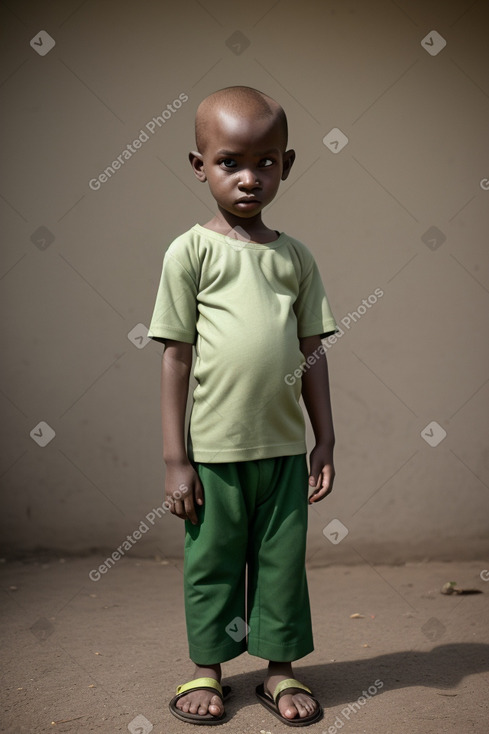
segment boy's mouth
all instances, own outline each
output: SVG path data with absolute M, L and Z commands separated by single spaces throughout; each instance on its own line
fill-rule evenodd
M 253 197 L 244 197 L 236 201 L 236 204 L 245 205 L 247 205 L 261 203 L 257 198 Z

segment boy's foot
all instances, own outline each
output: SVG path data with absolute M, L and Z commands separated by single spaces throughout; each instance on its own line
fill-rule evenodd
M 224 706 L 221 697 L 214 692 L 204 689 L 197 689 L 190 692 L 180 698 L 175 702 L 175 706 L 184 713 L 198 714 L 200 717 L 209 714 L 217 718 L 221 717 L 224 712 Z M 201 678 L 211 678 L 215 680 L 219 683 L 221 678 L 221 665 L 217 665 L 208 667 L 196 666 L 194 679 Z
M 315 714 L 318 709 L 318 704 L 315 698 L 305 691 L 303 693 L 285 694 L 280 697 L 277 704 L 280 714 L 285 718 L 291 720 L 309 717 Z M 264 683 L 264 690 L 273 697 L 274 692 L 278 684 L 285 680 L 294 678 L 292 667 L 290 663 L 270 663 L 267 676 Z

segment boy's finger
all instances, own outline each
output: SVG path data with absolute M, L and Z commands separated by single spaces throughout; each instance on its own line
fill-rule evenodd
M 322 466 L 316 466 L 312 462 L 310 472 L 309 481 L 309 485 L 317 490 L 321 486 L 322 480 Z
M 326 494 L 328 494 L 332 491 L 335 474 L 334 469 L 327 467 L 324 472 L 323 486 L 326 490 Z
M 312 493 L 309 498 L 309 503 L 313 503 L 321 499 L 322 491 L 321 487 L 316 487 Z
M 197 525 L 199 521 L 198 520 L 196 509 L 193 497 L 189 497 L 184 500 L 185 515 L 192 524 Z
M 317 475 L 317 480 L 315 479 L 313 474 L 311 474 L 309 482 L 310 486 L 313 491 L 309 497 L 309 503 L 312 503 L 316 501 L 318 497 L 317 496 L 319 491 L 321 487 L 322 473 L 318 471 Z
M 315 487 L 315 491 L 310 495 L 309 500 L 310 503 L 316 502 L 322 499 L 331 493 L 333 485 L 334 476 L 325 467 L 319 474 L 318 478 L 318 482 Z
M 171 513 L 182 519 L 186 518 L 185 517 L 185 513 L 182 501 L 180 500 L 174 500 L 172 503 Z
M 195 495 L 195 499 L 198 505 L 203 505 L 204 501 L 204 493 L 202 485 L 198 480 L 196 483 L 194 495 Z
M 323 499 L 328 494 L 324 489 L 320 489 L 318 490 L 317 490 L 311 495 L 309 499 L 309 503 L 313 504 Z

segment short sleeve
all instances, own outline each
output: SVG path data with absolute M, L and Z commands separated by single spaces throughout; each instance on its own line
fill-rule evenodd
M 169 339 L 194 344 L 196 340 L 197 302 L 197 285 L 194 277 L 180 262 L 167 252 L 164 258 L 161 277 L 153 313 L 148 332 L 148 336 L 156 340 L 162 341 Z
M 318 335 L 322 338 L 335 333 L 338 329 L 328 301 L 317 265 L 311 256 L 307 271 L 300 284 L 299 294 L 295 304 L 295 309 L 298 325 L 298 338 Z

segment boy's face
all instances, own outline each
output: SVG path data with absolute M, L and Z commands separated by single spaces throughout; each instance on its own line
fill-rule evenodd
M 284 151 L 284 140 L 280 125 L 275 117 L 255 117 L 237 116 L 221 110 L 213 115 L 206 128 L 204 153 L 190 153 L 190 159 L 197 177 L 202 181 L 207 180 L 212 194 L 220 209 L 236 217 L 249 219 L 260 214 L 261 210 L 273 200 L 279 187 L 280 181 L 287 178 L 295 156 L 294 150 Z

